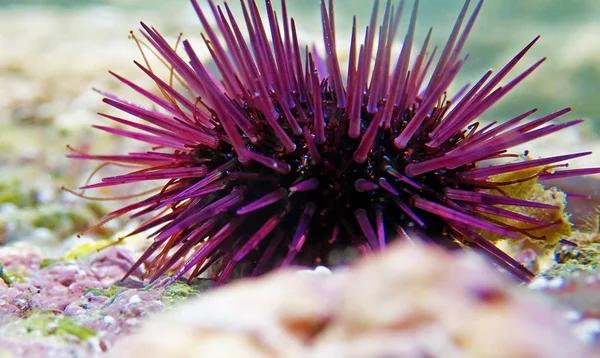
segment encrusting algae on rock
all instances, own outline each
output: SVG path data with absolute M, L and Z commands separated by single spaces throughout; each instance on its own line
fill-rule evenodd
M 502 186 L 500 194 L 513 198 L 530 202 L 535 202 L 553 206 L 553 208 L 545 208 L 508 205 L 497 205 L 497 207 L 529 218 L 528 222 L 495 215 L 490 216 L 509 226 L 522 230 L 522 237 L 528 241 L 529 247 L 535 247 L 541 251 L 554 248 L 559 241 L 570 238 L 572 234 L 572 225 L 569 221 L 569 216 L 565 211 L 567 199 L 567 195 L 556 187 L 547 188 L 538 181 L 537 177 L 548 170 L 548 167 L 535 167 L 530 169 L 511 172 L 490 177 L 489 181 L 495 183 L 510 183 Z M 482 235 L 493 242 L 506 239 L 506 237 L 484 233 Z M 532 230 L 531 227 L 540 227 Z M 493 189 L 488 192 L 494 193 Z

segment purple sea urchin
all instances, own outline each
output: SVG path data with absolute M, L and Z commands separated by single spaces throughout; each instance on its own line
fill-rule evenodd
M 105 103 L 148 123 L 143 124 L 103 113 L 104 117 L 136 130 L 95 126 L 110 133 L 155 145 L 150 151 L 116 155 L 94 155 L 77 152 L 71 158 L 98 160 L 137 166 L 140 170 L 104 179 L 99 183 L 82 187 L 88 189 L 155 180 L 168 180 L 164 187 L 144 199 L 108 214 L 101 224 L 130 212 L 133 217 L 156 213 L 131 234 L 149 232 L 154 241 L 131 270 L 145 263 L 152 281 L 172 269 L 172 281 L 187 273 L 193 277 L 211 267 L 221 283 L 228 279 L 237 265 L 243 261 L 242 274 L 255 274 L 288 264 L 327 264 L 334 249 L 353 247 L 364 253 L 385 248 L 387 241 L 396 237 L 421 239 L 451 246 L 471 247 L 487 253 L 494 261 L 525 281 L 533 274 L 494 245 L 488 236 L 517 239 L 545 240 L 531 233 L 565 224 L 559 214 L 556 220 L 544 220 L 514 209 L 529 208 L 545 212 L 561 212 L 560 206 L 512 195 L 507 186 L 549 178 L 597 173 L 599 169 L 553 170 L 567 160 L 591 154 L 582 153 L 484 166 L 481 161 L 511 157 L 507 149 L 581 123 L 581 119 L 559 124 L 547 124 L 567 112 L 567 108 L 525 123 L 534 109 L 501 124 L 492 123 L 480 129 L 477 118 L 537 68 L 543 58 L 503 86 L 498 86 L 537 40 L 531 42 L 494 76 L 490 70 L 480 80 L 448 99 L 447 90 L 467 59 L 460 53 L 482 5 L 480 0 L 469 18 L 467 0 L 438 58 L 429 48 L 430 31 L 419 50 L 412 53 L 418 5 L 416 0 L 401 51 L 396 60 L 391 56 L 404 1 L 394 8 L 388 0 L 376 40 L 377 0 L 362 43 L 357 39 L 356 20 L 353 25 L 347 75 L 344 79 L 337 53 L 333 2 L 321 5 L 325 57 L 300 46 L 295 25 L 282 0 L 280 17 L 274 10 L 270 0 L 266 1 L 266 19 L 262 18 L 254 0 L 242 1 L 243 21 L 237 21 L 226 3 L 222 7 L 208 1 L 217 26 L 213 30 L 201 5 L 191 2 L 206 32 L 203 38 L 222 79 L 218 80 L 208 71 L 187 39 L 182 42 L 187 61 L 154 29 L 142 23 L 142 33 L 151 48 L 171 70 L 170 81 L 159 78 L 148 64 L 135 64 L 158 85 L 156 94 L 114 74 L 116 78 L 151 101 L 159 109 L 147 109 L 105 92 Z M 499 175 L 516 174 L 501 182 Z M 176 90 L 175 79 L 185 90 Z

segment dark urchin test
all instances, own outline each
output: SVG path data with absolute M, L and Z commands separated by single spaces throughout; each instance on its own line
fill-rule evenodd
M 433 109 L 429 121 L 430 125 L 410 142 L 406 150 L 399 150 L 393 146 L 393 141 L 414 115 L 414 110 L 394 113 L 390 128 L 378 130 L 371 149 L 363 163 L 354 159 L 361 138 L 349 138 L 347 112 L 336 107 L 334 91 L 324 81 L 321 85 L 324 117 L 327 121 L 325 142 L 318 145 L 311 142 L 310 147 L 319 148 L 311 153 L 305 136 L 299 135 L 294 138 L 295 150 L 287 153 L 278 143 L 277 135 L 268 127 L 261 126 L 265 121 L 260 112 L 245 108 L 257 117 L 252 125 L 261 128 L 255 144 L 244 138 L 247 150 L 280 160 L 283 174 L 254 162 L 247 166 L 238 163 L 224 175 L 241 177 L 229 182 L 230 188 L 244 185 L 244 199 L 250 203 L 234 214 L 222 219 L 225 223 L 241 214 L 249 216 L 241 231 L 258 232 L 269 218 L 280 222 L 274 234 L 277 239 L 269 242 L 279 242 L 285 237 L 292 239 L 289 245 L 278 245 L 275 251 L 269 250 L 270 265 L 295 263 L 304 265 L 331 264 L 329 257 L 332 250 L 355 247 L 363 253 L 386 247 L 386 239 L 406 234 L 406 229 L 416 226 L 422 227 L 430 238 L 442 241 L 447 234 L 446 225 L 437 216 L 421 211 L 418 216 L 409 209 L 414 194 L 436 201 L 446 183 L 453 184 L 452 173 L 427 173 L 411 180 L 402 173 L 408 163 L 436 157 L 439 153 L 425 151 L 426 136 L 440 120 L 450 103 L 441 98 L 442 107 Z M 196 158 L 211 158 L 212 170 L 237 157 L 232 146 L 225 144 L 216 150 L 199 147 L 193 152 Z M 363 132 L 375 117 L 363 106 L 361 113 Z M 250 261 L 258 263 L 266 247 L 249 254 Z M 254 266 L 252 273 L 256 274 L 269 268 L 265 265 Z M 305 119 L 312 115 L 307 108 L 303 108 Z M 292 128 L 281 125 L 292 138 Z M 452 139 L 454 143 L 465 136 L 461 134 Z M 303 123 L 312 132 L 311 123 Z M 293 114 L 296 118 L 302 117 L 295 110 Z M 469 164 L 458 169 L 463 170 L 473 165 Z
M 216 21 L 214 28 L 196 0 L 191 2 L 206 32 L 202 36 L 221 77 L 209 72 L 188 40 L 170 45 L 158 31 L 142 23 L 143 40 L 132 35 L 136 42 L 151 47 L 171 74 L 163 80 L 154 71 L 146 56 L 137 66 L 156 83 L 155 93 L 113 73 L 117 79 L 154 103 L 152 110 L 105 92 L 105 103 L 140 119 L 141 123 L 106 114 L 102 115 L 128 128 L 95 126 L 107 132 L 147 143 L 153 147 L 145 153 L 94 155 L 78 151 L 69 157 L 133 165 L 140 169 L 82 187 L 88 189 L 155 180 L 168 180 L 150 196 L 147 192 L 137 195 L 141 200 L 106 215 L 101 224 L 128 213 L 133 219 L 152 213 L 132 234 L 147 232 L 153 242 L 129 272 L 144 264 L 151 281 L 170 271 L 170 283 L 187 274 L 192 278 L 210 269 L 220 284 L 228 280 L 237 266 L 244 275 L 254 275 L 289 264 L 328 264 L 333 249 L 355 248 L 364 254 L 385 248 L 388 241 L 400 238 L 478 249 L 520 279 L 528 282 L 534 275 L 494 245 L 485 235 L 518 240 L 544 241 L 545 237 L 536 234 L 540 229 L 569 225 L 559 216 L 545 215 L 548 219 L 527 215 L 523 209 L 562 213 L 562 206 L 509 195 L 507 188 L 515 183 L 598 173 L 598 169 L 555 170 L 567 160 L 591 154 L 587 152 L 545 158 L 514 161 L 519 155 L 508 153 L 510 148 L 581 123 L 581 119 L 553 125 L 548 123 L 568 112 L 569 107 L 527 122 L 535 108 L 499 124 L 494 122 L 481 128 L 476 119 L 544 62 L 544 58 L 500 86 L 506 77 L 536 41 L 537 37 L 495 74 L 488 70 L 481 78 L 448 97 L 447 90 L 466 61 L 462 50 L 483 3 L 479 1 L 469 17 L 467 0 L 443 49 L 430 48 L 431 29 L 422 44 L 413 44 L 419 1 L 415 1 L 400 55 L 392 57 L 392 49 L 402 16 L 403 0 L 394 6 L 388 1 L 379 24 L 376 3 L 362 42 L 353 23 L 346 77 L 342 73 L 337 51 L 333 2 L 321 2 L 324 56 L 299 44 L 295 20 L 289 17 L 284 0 L 278 13 L 267 0 L 264 17 L 254 0 L 241 2 L 242 17 L 236 17 L 227 5 L 207 4 Z M 491 158 L 506 161 L 488 168 L 480 165 Z M 519 178 L 503 182 L 496 177 L 513 173 Z M 533 171 L 527 178 L 516 174 Z

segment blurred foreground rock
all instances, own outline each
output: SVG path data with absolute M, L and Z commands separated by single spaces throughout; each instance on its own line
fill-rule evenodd
M 383 253 L 365 258 L 352 268 L 332 275 L 308 275 L 286 270 L 253 280 L 242 280 L 189 301 L 171 311 L 152 317 L 138 333 L 127 339 L 119 341 L 109 353 L 111 357 L 300 357 L 322 358 L 331 357 L 458 357 L 539 358 L 591 357 L 590 347 L 576 339 L 557 308 L 550 305 L 532 292 L 516 286 L 475 256 L 463 252 L 452 254 L 437 248 L 398 244 Z

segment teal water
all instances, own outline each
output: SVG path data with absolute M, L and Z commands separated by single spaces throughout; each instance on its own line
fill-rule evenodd
M 548 61 L 535 73 L 499 104 L 485 115 L 489 118 L 501 118 L 511 116 L 533 107 L 539 107 L 542 113 L 570 105 L 575 108 L 570 117 L 583 117 L 600 124 L 599 106 L 596 99 L 600 91 L 600 1 L 584 0 L 569 2 L 561 0 L 487 0 L 465 49 L 471 56 L 458 82 L 464 83 L 476 81 L 488 68 L 498 69 L 504 64 L 536 35 L 541 34 L 542 38 L 518 68 L 522 70 L 542 57 L 548 57 Z M 17 7 L 25 9 L 29 6 L 66 12 L 92 10 L 98 7 L 124 13 L 148 12 L 170 16 L 169 9 L 190 7 L 185 0 L 164 1 L 156 0 L 0 0 L 0 12 L 9 7 Z M 442 46 L 462 5 L 463 0 L 421 0 L 418 37 L 418 44 L 426 33 L 429 26 L 434 26 L 433 43 Z M 349 33 L 352 16 L 356 14 L 361 25 L 368 21 L 372 1 L 337 1 L 336 3 L 336 23 L 339 36 Z M 311 32 L 320 31 L 319 14 L 319 0 L 287 0 L 289 11 L 298 21 L 299 27 Z M 408 14 L 405 10 L 404 22 L 401 29 L 405 29 Z M 412 1 L 408 0 L 406 10 L 412 8 Z M 22 37 L 25 41 L 27 34 L 23 33 Z M 280 1 L 274 1 L 277 8 Z M 237 5 L 237 0 L 229 3 Z M 169 31 L 178 31 L 174 28 Z

